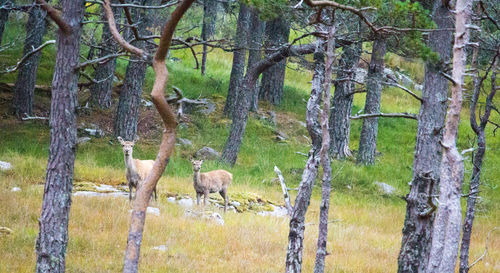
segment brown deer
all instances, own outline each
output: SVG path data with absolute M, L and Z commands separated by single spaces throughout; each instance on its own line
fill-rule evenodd
M 132 199 L 132 194 L 133 188 L 137 189 L 141 184 L 144 180 L 153 167 L 154 161 L 152 160 L 144 160 L 134 159 L 132 155 L 134 146 L 137 138 L 132 141 L 124 141 L 119 135 L 118 139 L 120 143 L 123 147 L 124 158 L 126 169 L 126 177 L 128 182 L 129 190 L 129 201 L 133 200 Z M 155 200 L 157 200 L 157 192 L 155 187 L 153 191 Z
M 219 192 L 224 200 L 224 212 L 226 212 L 228 202 L 227 189 L 229 185 L 232 181 L 232 174 L 224 170 L 216 170 L 208 172 L 200 173 L 201 167 L 204 160 L 193 160 L 192 158 L 191 162 L 193 166 L 194 175 L 193 176 L 193 183 L 197 198 L 197 205 L 199 205 L 201 196 L 202 194 L 204 197 L 204 206 L 206 206 L 209 193 Z

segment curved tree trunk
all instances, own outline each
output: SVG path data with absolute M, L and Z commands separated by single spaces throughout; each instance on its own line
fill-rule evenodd
M 355 83 L 353 81 L 355 77 L 355 73 L 361 54 L 361 43 L 343 46 L 343 53 L 341 57 L 336 79 L 335 84 L 335 90 L 333 98 L 329 124 L 330 136 L 330 153 L 334 158 L 341 159 L 351 156 L 351 152 L 349 148 L 350 126 L 350 118 L 352 110 L 352 106 L 355 87 Z
M 116 58 L 112 58 L 104 63 L 97 66 L 94 75 L 94 79 L 99 82 L 92 84 L 90 91 L 90 106 L 97 106 L 104 109 L 111 107 L 111 98 L 114 78 L 114 74 L 116 66 Z M 100 45 L 101 49 L 99 51 L 99 58 L 114 53 L 118 50 L 118 45 L 113 39 L 107 24 L 103 24 L 102 35 Z M 117 8 L 112 8 L 115 15 L 115 20 L 119 20 L 121 16 L 121 9 Z M 111 1 L 115 3 L 119 1 Z
M 233 61 L 232 65 L 229 85 L 224 111 L 224 115 L 230 117 L 232 116 L 236 105 L 241 83 L 244 75 L 245 63 L 247 41 L 247 37 L 249 21 L 249 7 L 241 2 L 240 3 L 240 8 L 238 17 L 237 28 L 235 35 L 235 39 L 236 43 L 235 46 L 236 48 L 233 53 Z
M 305 223 L 305 217 L 310 201 L 313 185 L 318 173 L 318 169 L 320 161 L 320 152 L 322 143 L 321 138 L 321 127 L 318 121 L 322 89 L 322 83 L 325 76 L 325 70 L 324 51 L 322 43 L 322 39 L 317 39 L 314 57 L 315 64 L 313 77 L 311 94 L 307 104 L 306 113 L 306 123 L 308 131 L 312 141 L 312 146 L 309 153 L 298 192 L 290 219 L 285 273 L 300 273 L 302 268 L 302 258 Z
M 455 32 L 453 52 L 453 67 L 452 74 L 453 82 L 451 90 L 451 99 L 446 119 L 445 128 L 442 141 L 443 153 L 440 169 L 439 202 L 435 220 L 433 224 L 433 232 L 427 272 L 434 272 L 451 273 L 455 270 L 459 247 L 461 228 L 461 206 L 460 201 L 461 197 L 464 172 L 464 166 L 463 159 L 456 145 L 458 134 L 458 128 L 460 120 L 460 114 L 462 107 L 462 97 L 464 85 L 464 77 L 466 70 L 466 58 L 467 56 L 465 48 L 469 41 L 469 34 L 470 30 L 469 26 L 472 13 L 472 0 L 457 0 L 455 7 Z
M 257 9 L 251 7 L 250 14 L 250 24 L 249 29 L 252 31 L 249 31 L 249 51 L 247 67 L 247 71 L 251 69 L 252 66 L 262 59 L 262 47 L 263 35 L 265 27 L 265 23 L 259 19 L 259 13 Z M 258 84 L 258 78 L 252 92 L 251 105 L 250 111 L 256 111 L 258 108 L 258 101 L 259 91 Z
M 204 10 L 201 37 L 204 42 L 214 37 L 215 32 L 215 27 L 217 15 L 217 10 L 218 2 L 214 0 L 204 0 L 203 3 Z M 206 68 L 207 54 L 207 50 L 208 48 L 206 44 L 203 44 L 202 58 L 201 67 L 201 75 L 205 75 Z
M 290 56 L 294 56 L 312 53 L 314 49 L 314 45 L 309 44 L 297 46 L 285 47 L 281 48 L 273 54 L 260 61 L 247 72 L 243 81 L 241 91 L 237 101 L 238 102 L 237 106 L 234 110 L 230 134 L 224 148 L 221 159 L 228 164 L 233 165 L 235 164 L 240 149 L 244 134 L 248 117 L 252 95 L 252 88 L 255 84 L 260 74 L 271 66 Z
M 51 133 L 51 138 L 41 215 L 39 219 L 39 225 L 40 231 L 36 243 L 37 260 L 36 265 L 36 272 L 64 272 L 66 252 L 68 240 L 68 226 L 73 180 L 76 143 L 76 124 L 77 92 L 78 72 L 74 69 L 79 63 L 80 37 L 82 30 L 81 20 L 83 19 L 84 1 L 77 1 L 63 0 L 62 5 L 62 19 L 71 27 L 70 32 L 58 31 L 56 61 L 52 86 L 52 95 L 50 119 Z
M 372 114 L 380 112 L 380 102 L 381 98 L 384 63 L 384 58 L 386 51 L 386 41 L 381 38 L 374 40 L 373 45 L 372 54 L 367 77 L 366 84 L 367 91 L 364 114 Z M 357 157 L 357 163 L 360 164 L 370 165 L 374 164 L 375 158 L 378 127 L 378 117 L 373 117 L 364 119 L 360 138 L 360 142 Z
M 442 131 L 446 114 L 449 81 L 439 73 L 450 59 L 453 31 L 430 32 L 428 46 L 440 55 L 440 65 L 427 63 L 425 69 L 424 88 L 422 94 L 422 103 L 419 115 L 413 169 L 413 175 L 409 193 L 406 197 L 407 204 L 405 221 L 403 231 L 402 242 L 398 260 L 398 273 L 425 272 L 430 249 L 432 234 L 432 226 L 435 215 L 431 199 L 431 195 L 437 194 L 439 183 L 439 170 L 441 162 L 442 150 L 440 143 L 442 139 Z M 435 1 L 433 13 L 433 19 L 437 25 L 437 29 L 453 28 L 453 20 L 452 15 L 448 8 L 439 1 Z
M 119 100 L 114 130 L 116 136 L 120 136 L 124 139 L 130 141 L 134 139 L 137 134 L 137 127 L 142 95 L 142 89 L 144 84 L 148 63 L 141 57 L 135 55 L 130 58 L 130 61 L 127 67 L 124 82 L 120 92 Z M 147 29 L 151 24 L 151 20 L 149 17 L 154 13 L 150 9 L 149 11 L 142 9 L 140 10 L 134 9 L 132 15 L 136 23 L 139 22 L 138 31 L 142 35 L 150 35 L 151 33 Z M 138 41 L 133 44 L 139 48 L 146 48 L 146 41 Z M 150 5 L 153 0 L 146 0 L 142 5 Z
M 259 95 L 260 98 L 268 101 L 273 104 L 277 105 L 281 103 L 283 96 L 283 89 L 286 66 L 286 60 L 284 60 L 266 70 L 263 74 Z M 265 33 L 265 41 L 266 55 L 271 54 L 278 48 L 284 44 L 288 43 L 290 31 L 290 23 L 282 18 L 278 18 L 266 23 Z
M 17 117 L 21 118 L 25 115 L 32 115 L 34 94 L 35 87 L 40 56 L 41 52 L 37 52 L 29 57 L 24 64 L 20 67 L 14 89 L 14 96 L 13 105 Z M 46 19 L 46 12 L 39 7 L 34 6 L 30 11 L 26 27 L 26 31 L 27 33 L 23 53 L 25 55 L 42 44 L 43 35 L 45 34 L 46 26 L 45 17 Z

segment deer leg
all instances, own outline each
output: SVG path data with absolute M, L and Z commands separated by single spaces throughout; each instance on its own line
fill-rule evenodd
M 207 204 L 207 201 L 209 193 L 208 189 L 207 191 L 206 189 L 204 192 L 204 206 L 208 205 Z
M 201 193 L 197 192 L 196 193 L 196 204 L 199 205 L 200 205 Z
M 129 185 L 129 202 L 133 201 L 132 200 L 132 187 L 131 183 L 127 184 Z
M 224 190 L 222 190 L 219 192 L 222 197 L 224 200 L 224 211 L 225 213 L 227 209 L 228 199 L 226 192 L 226 190 L 222 189 Z
M 153 190 L 154 196 L 154 200 L 157 201 L 157 192 L 156 185 Z

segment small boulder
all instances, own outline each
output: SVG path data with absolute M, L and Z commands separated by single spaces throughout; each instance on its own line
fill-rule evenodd
M 12 167 L 11 163 L 2 161 L 0 161 L 0 170 L 3 171 L 7 171 L 12 169 Z
M 182 146 L 192 146 L 192 142 L 190 140 L 182 138 L 178 138 L 177 140 L 177 144 L 181 145 Z
M 89 137 L 78 137 L 76 142 L 77 144 L 78 145 L 83 144 L 91 140 L 91 138 Z
M 200 211 L 186 210 L 184 215 L 187 217 L 196 218 L 198 218 L 212 221 L 219 225 L 223 226 L 225 222 L 223 218 L 220 214 L 216 212 L 206 211 Z
M 193 100 L 184 98 L 181 102 L 182 106 L 182 109 L 183 113 L 188 114 L 200 113 L 204 115 L 208 115 L 215 111 L 216 110 L 216 106 L 214 103 L 207 99 L 201 99 Z
M 374 182 L 374 183 L 378 188 L 378 189 L 382 194 L 387 195 L 391 195 L 395 193 L 396 189 L 392 186 L 388 184 L 381 182 Z
M 17 187 L 13 187 L 11 190 L 11 192 L 20 192 L 21 190 L 21 188 Z
M 151 207 L 147 207 L 147 213 L 149 213 L 156 216 L 160 216 L 160 210 L 159 208 Z
M 177 203 L 181 206 L 187 208 L 193 207 L 194 203 L 192 199 L 190 198 L 183 198 L 177 201 Z
M 206 146 L 204 147 L 203 147 L 195 153 L 195 157 L 199 159 L 208 160 L 214 160 L 220 158 L 220 153 L 213 149 L 213 148 Z
M 167 246 L 165 245 L 158 245 L 160 246 L 156 246 L 151 249 L 155 250 L 159 250 L 157 251 L 165 252 L 167 250 Z
M 152 102 L 148 100 L 141 99 L 141 102 L 143 106 L 148 108 L 153 106 L 153 102 Z

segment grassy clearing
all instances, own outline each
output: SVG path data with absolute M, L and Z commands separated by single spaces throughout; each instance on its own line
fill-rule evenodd
M 380 119 L 378 149 L 381 154 L 375 166 L 365 167 L 355 165 L 352 160 L 332 163 L 335 176 L 332 182 L 335 191 L 331 205 L 331 219 L 342 219 L 330 227 L 327 263 L 327 272 L 395 272 L 406 204 L 400 199 L 380 196 L 373 185 L 376 180 L 396 186 L 398 195 L 406 195 L 411 174 L 417 121 L 402 119 Z M 225 215 L 226 226 L 221 227 L 208 222 L 185 218 L 181 207 L 166 202 L 164 195 L 155 205 L 161 209 L 161 217 L 148 216 L 141 259 L 141 271 L 146 272 L 278 272 L 283 270 L 287 241 L 288 224 L 286 219 L 256 216 L 250 213 Z M 0 159 L 14 164 L 14 170 L 0 175 L 0 226 L 7 226 L 15 231 L 13 235 L 0 237 L 0 256 L 8 263 L 0 263 L 0 272 L 32 272 L 35 261 L 34 246 L 38 229 L 37 219 L 40 213 L 49 143 L 49 126 L 39 122 L 18 122 L 5 114 L 0 123 Z M 298 185 L 305 160 L 298 152 L 308 153 L 307 131 L 299 122 L 305 119 L 305 103 L 310 87 L 311 73 L 298 70 L 287 70 L 285 86 L 285 99 L 281 106 L 276 107 L 262 103 L 262 113 L 251 115 L 237 165 L 230 170 L 234 175 L 234 183 L 229 192 L 253 192 L 278 202 L 282 200 L 280 187 L 274 180 L 273 165 L 280 167 L 290 188 Z M 175 192 L 193 195 L 189 156 L 206 144 L 220 151 L 223 147 L 230 128 L 230 120 L 220 118 L 231 65 L 230 54 L 215 49 L 209 56 L 208 73 L 204 78 L 194 68 L 194 62 L 188 51 L 174 51 L 171 57 L 179 58 L 181 62 L 169 61 L 170 84 L 180 87 L 188 98 L 207 97 L 218 103 L 216 112 L 207 118 L 195 116 L 191 117 L 192 122 L 179 126 L 179 136 L 193 141 L 193 147 L 177 147 L 159 186 L 159 193 Z M 70 221 L 70 239 L 68 249 L 68 272 L 115 272 L 120 270 L 125 246 L 129 215 L 129 203 L 123 199 L 74 197 Z M 75 180 L 117 185 L 125 181 L 122 150 L 113 137 L 103 137 L 78 147 L 75 169 Z M 488 149 L 483 170 L 483 182 L 478 214 L 474 229 L 471 257 L 478 257 L 482 252 L 487 231 L 500 224 L 500 192 L 498 188 L 500 153 L 500 141 L 489 128 L 487 134 Z M 387 88 L 383 90 L 382 107 L 383 112 L 405 111 L 418 114 L 419 104 L 405 93 L 394 88 Z M 487 258 L 475 268 L 475 272 L 500 272 L 500 236 L 497 232 L 492 234 Z M 312 271 L 316 241 L 317 225 L 307 225 L 304 258 L 305 271 Z M 134 152 L 136 158 L 151 159 L 155 157 L 159 139 L 142 137 Z M 399 66 L 417 78 L 422 76 L 422 65 L 389 55 L 386 61 L 391 66 Z M 42 59 L 43 68 L 39 70 L 39 84 L 50 85 L 54 52 L 51 48 Z M 468 140 L 472 135 L 468 125 L 468 114 L 465 108 L 460 129 L 459 149 L 471 147 Z M 319 210 L 319 186 L 315 186 L 307 222 L 316 224 Z M 357 150 L 362 121 L 352 121 L 351 149 Z M 268 110 L 277 111 L 278 122 L 276 126 L 257 118 Z M 10 93 L 0 93 L 0 109 L 7 114 L 11 97 Z M 98 116 L 112 120 L 113 111 L 105 111 L 79 118 L 86 121 Z M 149 68 L 143 96 L 148 99 L 153 79 L 153 72 Z M 363 108 L 364 94 L 356 94 L 354 101 L 354 113 Z M 276 130 L 285 132 L 290 138 L 284 143 L 274 142 Z M 204 165 L 204 170 L 228 167 L 216 162 L 207 161 Z M 124 76 L 126 61 L 118 60 L 118 74 Z M 48 98 L 37 94 L 37 103 L 47 106 Z M 2 82 L 14 82 L 15 74 L 0 77 Z M 158 252 L 151 247 L 166 244 L 167 252 Z M 10 37 L 24 30 L 7 27 Z M 471 170 L 470 160 L 466 160 L 466 184 Z M 22 192 L 9 192 L 13 186 L 22 187 Z M 21 54 L 18 50 L 7 58 L 15 58 Z

